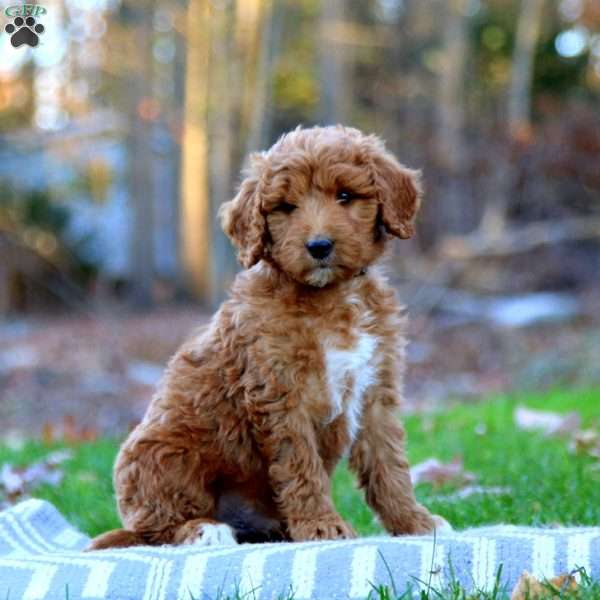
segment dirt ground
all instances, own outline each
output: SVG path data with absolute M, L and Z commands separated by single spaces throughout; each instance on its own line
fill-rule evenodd
M 43 434 L 48 439 L 63 437 L 86 440 L 101 434 L 121 435 L 140 419 L 167 360 L 181 342 L 210 317 L 206 313 L 190 305 L 165 308 L 142 314 L 105 310 L 84 316 L 34 317 L 0 322 L 0 436 Z M 434 408 L 455 400 L 475 401 L 495 393 L 516 390 L 543 390 L 553 386 L 583 386 L 600 384 L 600 317 L 593 308 L 599 305 L 595 296 L 580 302 L 582 308 L 568 318 L 518 327 L 500 325 L 487 319 L 459 316 L 442 311 L 411 314 L 405 401 L 405 410 L 410 411 Z

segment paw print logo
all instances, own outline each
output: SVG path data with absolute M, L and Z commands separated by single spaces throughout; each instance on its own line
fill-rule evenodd
M 39 35 L 43 34 L 46 28 L 41 24 L 36 24 L 35 18 L 30 16 L 25 19 L 18 15 L 13 21 L 5 26 L 5 32 L 10 35 L 11 44 L 16 48 L 24 44 L 35 47 L 39 44 Z

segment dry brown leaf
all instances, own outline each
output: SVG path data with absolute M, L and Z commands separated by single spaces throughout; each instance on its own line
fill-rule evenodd
M 55 423 L 45 422 L 42 427 L 41 437 L 45 444 L 49 444 L 57 440 L 64 441 L 73 444 L 83 442 L 96 441 L 99 437 L 99 432 L 97 428 L 93 426 L 78 426 L 74 415 L 67 415 L 63 417 L 62 424 L 56 425 Z
M 60 464 L 72 457 L 72 453 L 65 449 L 50 453 L 47 457 L 24 468 L 17 468 L 6 462 L 0 471 L 0 494 L 10 503 L 15 503 L 36 487 L 43 484 L 58 486 L 62 480 L 64 474 L 62 470 L 58 468 Z
M 81 430 L 80 435 L 81 441 L 89 442 L 98 440 L 100 435 L 98 430 L 96 427 L 88 426 L 84 426 Z
M 435 458 L 431 458 L 423 462 L 413 466 L 410 470 L 410 474 L 414 486 L 423 483 L 430 483 L 435 486 L 439 486 L 448 483 L 453 483 L 463 485 L 474 482 L 476 478 L 474 474 L 464 470 L 464 466 L 462 460 L 458 458 L 449 463 L 443 463 Z
M 521 576 L 511 594 L 511 600 L 540 600 L 555 596 L 563 598 L 568 597 L 577 589 L 578 585 L 576 579 L 570 574 L 566 574 L 555 577 L 549 580 L 541 581 L 526 571 Z
M 443 496 L 443 500 L 452 502 L 462 500 L 474 495 L 500 495 L 504 496 L 512 494 L 512 488 L 508 487 L 501 487 L 497 486 L 493 487 L 489 487 L 476 485 L 467 485 L 467 486 L 449 495 Z
M 63 417 L 63 436 L 64 440 L 70 443 L 74 442 L 79 441 L 79 433 L 76 424 L 76 418 L 70 414 Z
M 534 410 L 523 406 L 519 406 L 515 409 L 514 416 L 515 423 L 519 429 L 526 431 L 540 431 L 549 436 L 554 435 L 568 435 L 580 430 L 581 418 L 578 412 L 572 412 L 565 414 L 543 411 Z
M 572 452 L 579 454 L 589 454 L 593 456 L 598 456 L 594 453 L 600 452 L 600 432 L 591 429 L 587 429 L 576 432 L 569 447 Z
M 10 497 L 21 494 L 24 488 L 24 483 L 21 476 L 14 468 L 11 464 L 5 463 L 0 471 L 0 489 L 6 497 Z
M 43 423 L 41 435 L 42 441 L 46 444 L 52 443 L 55 439 L 54 425 L 47 421 Z

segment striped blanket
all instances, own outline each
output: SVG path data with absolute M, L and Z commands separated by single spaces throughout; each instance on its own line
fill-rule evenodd
M 233 597 L 256 599 L 269 599 L 282 597 L 331 599 L 366 598 L 374 585 L 394 585 L 398 593 L 411 584 L 415 590 L 429 584 L 440 589 L 452 574 L 468 588 L 491 588 L 502 564 L 502 582 L 509 590 L 525 569 L 541 579 L 583 566 L 594 578 L 600 578 L 600 528 L 537 529 L 511 526 L 495 526 L 441 535 L 434 541 L 433 536 L 396 538 L 376 537 L 347 541 L 311 543 L 282 543 L 217 547 L 145 547 L 82 553 L 89 539 L 70 526 L 51 504 L 38 500 L 29 500 L 0 513 L 0 600 L 22 600 L 110 599 L 115 600 L 211 599 Z

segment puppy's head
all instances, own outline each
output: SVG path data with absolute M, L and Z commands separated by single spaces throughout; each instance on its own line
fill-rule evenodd
M 380 256 L 389 237 L 409 238 L 413 233 L 413 220 L 420 204 L 419 173 L 402 166 L 385 148 L 382 141 L 374 135 L 367 136 L 355 129 L 337 126 L 296 130 L 283 136 L 269 151 L 252 155 L 250 168 L 236 197 L 222 206 L 221 215 L 224 230 L 239 250 L 239 260 L 246 269 L 264 258 L 301 283 L 321 287 L 356 275 Z

